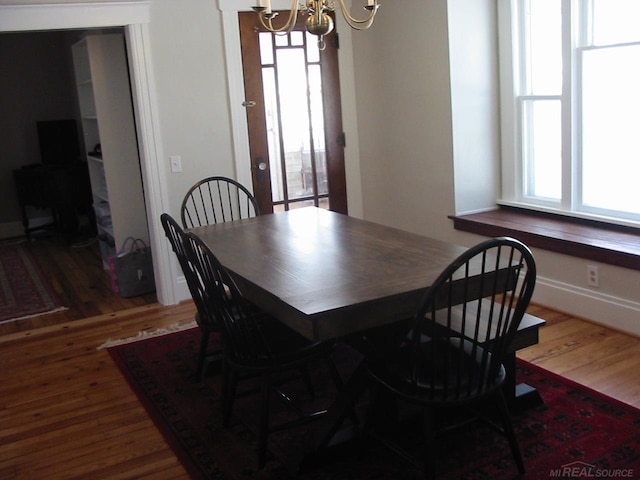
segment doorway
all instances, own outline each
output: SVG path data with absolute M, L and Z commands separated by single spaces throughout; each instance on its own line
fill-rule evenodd
M 5 180 L 11 183 L 5 190 L 2 248 L 19 248 L 35 260 L 39 269 L 52 286 L 64 310 L 18 321 L 7 321 L 0 326 L 0 334 L 47 326 L 118 311 L 155 302 L 155 294 L 133 299 L 125 299 L 113 291 L 109 273 L 104 267 L 101 251 L 107 253 L 96 240 L 95 222 L 89 213 L 98 200 L 91 198 L 87 152 L 93 148 L 94 142 L 80 126 L 77 110 L 78 97 L 70 46 L 90 30 L 72 30 L 2 33 L 0 40 L 7 64 L 3 86 L 9 97 L 16 100 L 4 102 L 5 123 L 16 125 L 12 129 L 2 128 L 4 156 L 3 168 Z M 78 148 L 48 156 L 46 146 L 54 147 L 61 142 L 58 129 L 49 143 L 42 143 L 41 127 L 59 124 L 49 120 L 73 117 L 73 133 L 79 144 Z M 38 203 L 26 202 L 33 232 L 25 239 L 25 231 L 17 220 L 19 212 L 13 204 L 17 201 L 11 174 L 12 169 L 33 185 L 39 185 L 37 192 L 29 187 Z M 111 70 L 124 79 L 117 88 L 130 100 L 129 83 L 126 63 L 121 62 L 120 66 Z M 135 144 L 135 127 L 129 122 L 124 124 L 117 138 L 129 137 L 129 144 Z M 60 220 L 65 218 L 54 214 L 61 211 L 69 217 L 75 214 L 75 229 Z M 122 28 L 99 32 L 115 34 L 122 39 Z M 61 173 L 77 171 L 86 175 L 61 176 Z M 98 118 L 89 116 L 89 125 L 94 126 Z M 62 200 L 65 204 L 64 210 L 55 210 Z M 65 194 L 73 191 L 73 204 Z M 55 225 L 47 226 L 51 217 L 57 220 Z M 140 222 L 146 232 L 147 221 Z M 86 180 L 86 186 L 79 187 L 79 183 Z M 138 192 L 142 195 L 138 176 Z M 118 189 L 115 200 L 122 194 Z M 10 278 L 11 285 L 18 284 Z
M 9 32 L 124 27 L 129 58 L 129 65 L 132 87 L 141 168 L 144 186 L 151 247 L 154 253 L 153 257 L 158 301 L 163 305 L 174 304 L 177 300 L 179 293 L 173 280 L 176 276 L 175 267 L 171 261 L 171 255 L 159 219 L 162 212 L 163 198 L 167 196 L 166 188 L 157 163 L 159 159 L 158 153 L 161 149 L 158 120 L 158 109 L 156 100 L 153 95 L 153 78 L 148 59 L 150 55 L 150 43 L 149 32 L 146 25 L 150 20 L 150 4 L 142 2 L 104 2 L 87 8 L 87 4 L 72 3 L 66 4 L 33 4 L 0 6 L 0 16 L 3 20 L 0 30 Z
M 347 214 L 347 201 L 344 156 L 345 143 L 343 134 L 338 64 L 338 38 L 335 32 L 325 38 L 324 48 L 318 47 L 318 38 L 306 31 L 304 17 L 300 17 L 293 30 L 285 34 L 274 34 L 265 30 L 252 12 L 239 12 L 239 17 L 247 117 L 253 189 L 262 214 L 307 206 L 316 206 Z

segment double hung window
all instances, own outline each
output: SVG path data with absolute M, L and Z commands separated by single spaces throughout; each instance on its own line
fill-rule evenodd
M 572 215 L 603 218 L 634 225 L 640 222 L 640 0 L 505 0 L 500 3 L 500 22 L 503 170 L 503 202 L 568 213 Z

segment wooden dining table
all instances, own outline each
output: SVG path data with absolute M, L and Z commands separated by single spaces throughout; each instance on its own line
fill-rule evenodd
M 450 263 L 465 251 L 465 247 L 314 207 L 308 207 L 243 220 L 199 227 L 191 230 L 203 240 L 230 273 L 247 299 L 310 340 L 324 340 L 353 337 L 363 332 L 410 318 L 417 310 L 426 289 Z M 538 329 L 545 321 L 527 315 L 514 341 L 511 378 L 515 379 L 515 350 L 538 343 Z M 334 418 L 318 440 L 319 447 L 327 444 L 348 412 L 350 399 L 346 399 L 342 405 L 336 405 Z M 511 388 L 515 399 L 516 387 L 514 379 Z M 363 387 L 352 385 L 353 393 Z M 352 383 L 364 382 L 363 378 L 357 378 Z
M 251 301 L 290 327 L 311 340 L 331 339 L 410 317 L 416 310 L 424 291 L 450 262 L 463 252 L 465 248 L 441 241 L 314 207 L 309 207 L 244 220 L 200 227 L 191 230 L 202 238 L 220 261 L 232 274 L 245 296 Z

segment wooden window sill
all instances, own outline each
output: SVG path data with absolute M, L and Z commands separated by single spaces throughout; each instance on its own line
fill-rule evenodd
M 507 236 L 517 238 L 531 247 L 537 248 L 636 270 L 640 270 L 640 229 L 611 225 L 595 221 L 576 219 L 550 214 L 519 209 L 511 207 L 501 207 L 495 210 L 460 216 L 450 216 L 454 223 L 454 229 L 490 237 Z

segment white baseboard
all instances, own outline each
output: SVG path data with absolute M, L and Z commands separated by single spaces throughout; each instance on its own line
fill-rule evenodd
M 534 295 L 533 302 L 615 329 L 640 337 L 640 303 L 635 302 L 567 284 L 544 278 L 538 276 Z

